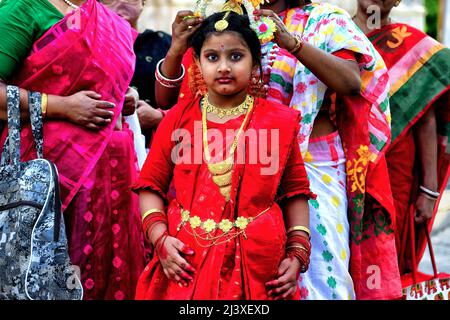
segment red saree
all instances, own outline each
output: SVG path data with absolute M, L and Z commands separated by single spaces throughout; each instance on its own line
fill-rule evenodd
M 133 74 L 135 57 L 133 51 L 133 44 L 136 34 L 129 24 L 94 0 L 87 0 L 79 9 L 66 16 L 51 28 L 34 44 L 30 54 L 16 74 L 12 83 L 26 89 L 64 96 L 68 96 L 83 90 L 91 90 L 101 94 L 102 99 L 115 103 L 114 118 L 110 125 L 99 131 L 91 131 L 66 121 L 48 119 L 44 124 L 44 156 L 55 163 L 59 172 L 61 195 L 69 242 L 69 252 L 73 264 L 80 267 L 85 299 L 121 299 L 133 297 L 137 278 L 144 266 L 143 251 L 143 237 L 140 226 L 140 216 L 137 197 L 130 192 L 131 181 L 137 176 L 132 135 L 130 130 L 114 131 L 114 125 L 121 112 L 125 93 Z M 24 161 L 35 156 L 30 125 L 25 125 L 22 131 L 22 156 Z M 3 132 L 2 141 L 7 133 Z
M 396 209 L 396 241 L 400 271 L 402 275 L 412 270 L 410 225 L 408 217 L 414 214 L 414 206 L 419 186 L 420 169 L 416 152 L 416 143 L 413 136 L 414 126 L 429 109 L 434 107 L 438 124 L 438 176 L 439 192 L 444 192 L 449 175 L 449 163 L 450 157 L 446 150 L 449 132 L 449 105 L 436 103 L 440 97 L 448 93 L 450 86 L 450 50 L 422 32 L 410 26 L 403 24 L 391 24 L 373 32 L 367 35 L 382 56 L 389 70 L 389 75 L 391 80 L 390 101 L 392 116 L 392 143 L 387 152 L 387 158 L 392 190 Z M 420 261 L 426 246 L 425 234 L 416 228 L 415 234 L 417 265 Z M 436 202 L 434 217 L 428 225 L 430 231 L 440 202 Z
M 295 138 L 298 130 L 299 114 L 295 111 L 260 99 L 256 100 L 246 132 L 256 130 L 259 134 L 266 128 L 270 139 L 275 132 L 279 132 L 279 143 L 269 145 L 268 153 L 277 156 L 279 167 L 271 174 L 262 174 L 261 170 L 267 167 L 259 161 L 255 163 L 251 161 L 251 149 L 255 144 L 245 143 L 245 160 L 236 162 L 233 171 L 230 202 L 226 202 L 213 182 L 200 151 L 201 163 L 193 165 L 191 158 L 195 153 L 194 147 L 196 143 L 202 145 L 201 113 L 198 99 L 183 101 L 174 106 L 159 125 L 154 142 L 134 190 L 148 189 L 157 192 L 165 199 L 172 175 L 176 191 L 176 198 L 170 202 L 167 213 L 169 234 L 176 237 L 195 250 L 194 256 L 186 258 L 197 271 L 194 282 L 187 287 L 179 287 L 176 281 L 168 280 L 156 255 L 143 272 L 138 283 L 136 295 L 136 299 L 268 299 L 265 283 L 274 277 L 280 262 L 284 257 L 286 236 L 282 210 L 274 200 L 297 195 L 312 196 L 304 167 Z M 193 235 L 192 218 L 206 221 L 210 219 L 220 225 L 218 221 L 226 219 L 237 222 L 251 218 L 255 219 L 245 227 L 245 233 L 212 246 Z M 190 132 L 181 140 L 193 152 L 183 152 L 183 157 L 189 160 L 175 165 L 171 153 L 175 146 L 173 135 L 175 129 L 182 129 L 185 133 Z M 222 124 L 208 123 L 208 133 L 212 127 L 223 132 L 227 129 L 237 129 L 243 121 L 241 117 Z M 190 225 L 177 228 L 185 219 L 181 212 L 182 208 L 191 211 Z M 220 228 L 212 229 L 211 236 L 221 235 Z M 201 139 L 195 141 L 196 133 Z M 283 190 L 277 194 L 279 185 Z

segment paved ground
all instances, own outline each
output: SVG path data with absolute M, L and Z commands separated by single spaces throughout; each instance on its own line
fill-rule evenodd
M 440 203 L 439 210 L 436 217 L 431 235 L 434 252 L 438 271 L 441 272 L 445 272 L 450 274 L 450 181 Z M 427 248 L 419 266 L 420 271 L 432 274 L 433 271 L 429 254 Z

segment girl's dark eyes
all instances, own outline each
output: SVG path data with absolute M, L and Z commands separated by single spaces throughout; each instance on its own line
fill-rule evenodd
M 218 58 L 217 55 L 213 54 L 209 54 L 208 56 L 207 54 L 207 59 L 210 61 L 217 61 Z
M 216 54 L 211 53 L 206 55 L 207 60 L 211 62 L 216 62 L 219 58 L 217 54 Z M 232 53 L 230 56 L 230 60 L 233 61 L 239 61 L 242 57 L 243 55 L 240 53 Z
M 233 61 L 237 61 L 241 59 L 242 55 L 239 53 L 235 53 L 231 54 L 231 60 Z

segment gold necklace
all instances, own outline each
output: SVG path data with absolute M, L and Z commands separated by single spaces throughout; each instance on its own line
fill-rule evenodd
M 208 97 L 207 93 L 204 100 L 206 107 L 206 112 L 209 113 L 216 114 L 221 120 L 224 116 L 228 116 L 242 114 L 246 113 L 248 108 L 247 101 L 247 99 L 239 105 L 235 107 L 226 109 L 224 108 L 217 107 L 209 102 Z
M 220 192 L 225 198 L 227 202 L 229 201 L 231 192 L 232 169 L 234 162 L 234 154 L 241 134 L 248 121 L 252 109 L 254 104 L 254 98 L 248 94 L 244 102 L 246 107 L 245 110 L 249 110 L 239 129 L 230 148 L 230 155 L 223 161 L 215 163 L 210 163 L 211 158 L 208 145 L 207 130 L 207 124 L 206 119 L 208 104 L 207 99 L 208 97 L 206 93 L 202 101 L 202 118 L 203 140 L 205 159 L 207 163 L 208 169 L 212 175 L 213 182 L 219 187 Z

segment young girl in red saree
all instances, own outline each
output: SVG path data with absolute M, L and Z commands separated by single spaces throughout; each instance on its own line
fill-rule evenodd
M 300 128 L 298 142 L 305 164 L 311 189 L 318 197 L 313 201 L 309 201 L 310 222 L 312 245 L 311 264 L 315 266 L 300 276 L 299 282 L 302 299 L 389 299 L 401 296 L 401 285 L 396 262 L 395 238 L 393 232 L 394 207 L 390 188 L 385 187 L 390 184 L 384 155 L 390 140 L 389 81 L 386 67 L 379 55 L 365 36 L 354 24 L 348 14 L 341 9 L 327 4 L 312 3 L 308 0 L 266 0 L 254 15 L 271 19 L 277 26 L 275 38 L 262 46 L 262 56 L 263 82 L 260 86 L 267 100 L 284 104 L 301 112 Z M 198 92 L 196 87 L 189 85 L 199 77 L 189 48 L 186 52 L 186 39 L 198 26 L 200 18 L 189 18 L 189 11 L 180 11 L 173 24 L 173 39 L 172 46 L 161 65 L 161 71 L 169 77 L 182 79 L 181 57 L 186 73 L 181 87 L 165 88 L 157 82 L 157 101 L 161 107 L 171 105 L 174 97 L 187 100 Z M 372 268 L 379 267 L 379 285 L 372 286 Z M 243 2 L 235 0 L 227 0 L 225 5 Z
M 296 138 L 299 128 L 299 112 L 249 95 L 248 89 L 252 74 L 259 68 L 261 56 L 259 41 L 246 18 L 231 11 L 217 13 L 207 18 L 193 36 L 192 41 L 197 63 L 207 87 L 207 95 L 178 103 L 166 116 L 161 123 L 135 189 L 139 191 L 144 231 L 157 252 L 138 280 L 136 299 L 278 299 L 299 298 L 296 277 L 308 268 L 310 250 L 308 200 L 312 196 Z M 165 208 L 169 184 L 173 177 L 177 196 Z M 269 155 L 269 162 L 262 155 Z

